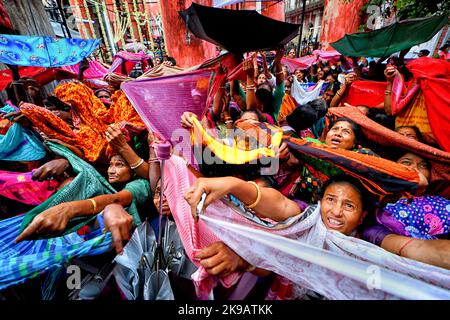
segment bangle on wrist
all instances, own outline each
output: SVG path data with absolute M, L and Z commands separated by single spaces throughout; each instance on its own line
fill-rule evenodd
M 141 157 L 137 164 L 133 165 L 130 165 L 130 167 L 133 171 L 134 170 L 140 166 L 144 161 Z
M 261 199 L 261 191 L 259 186 L 253 181 L 247 181 L 247 183 L 253 184 L 255 187 L 257 191 L 257 195 L 256 199 L 252 204 L 248 205 L 245 206 L 250 209 L 251 209 L 258 205 Z
M 90 199 L 86 199 L 91 202 L 93 206 L 93 210 L 92 214 L 95 214 L 97 211 L 97 205 L 95 200 L 91 198 L 88 198 Z

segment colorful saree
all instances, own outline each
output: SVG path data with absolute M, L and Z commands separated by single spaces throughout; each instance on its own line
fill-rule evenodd
M 102 176 L 89 164 L 76 156 L 66 148 L 60 145 L 50 142 L 45 142 L 52 152 L 67 159 L 76 175 L 76 176 L 71 182 L 55 193 L 43 203 L 33 209 L 24 216 L 22 222 L 21 231 L 23 231 L 33 218 L 45 210 L 62 203 L 77 200 L 81 200 L 91 198 L 99 195 L 115 193 L 116 191 L 103 176 Z M 64 234 L 67 234 L 75 231 L 96 219 L 96 216 L 90 216 L 86 217 L 77 217 L 69 221 Z M 135 223 L 139 225 L 140 219 L 134 201 L 127 210 L 133 217 Z
M 32 172 L 23 173 L 19 172 L 12 172 L 0 170 L 0 196 L 1 196 L 30 205 L 38 205 L 46 200 L 55 192 L 57 187 L 60 183 L 55 180 L 48 180 L 40 182 L 32 180 Z
M 15 161 L 30 161 L 39 160 L 45 157 L 46 153 L 44 146 L 41 141 L 33 131 L 24 128 L 17 123 L 13 123 L 6 133 L 5 135 L 0 135 L 0 160 Z
M 435 239 L 450 232 L 450 200 L 441 197 L 425 195 L 425 196 L 414 197 L 411 199 L 401 198 L 395 203 L 389 203 L 382 209 L 377 209 L 376 216 L 378 222 L 387 227 L 396 234 L 419 239 Z

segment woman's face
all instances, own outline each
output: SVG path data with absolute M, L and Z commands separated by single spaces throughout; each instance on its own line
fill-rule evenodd
M 323 222 L 328 229 L 334 230 L 342 233 L 349 236 L 363 221 L 367 213 L 363 208 L 361 196 L 357 190 L 350 184 L 346 182 L 337 182 L 328 186 L 321 201 L 321 217 Z
M 289 57 L 291 58 L 295 58 L 295 50 L 293 49 L 292 48 L 289 52 Z
M 402 135 L 413 139 L 417 141 L 419 141 L 418 137 L 415 130 L 413 128 L 407 127 L 402 127 L 395 131 L 398 131 L 396 132 Z
M 318 79 L 319 80 L 323 79 L 324 75 L 324 71 L 320 70 L 317 75 Z
M 406 153 L 396 161 L 399 163 L 411 168 L 419 172 L 429 181 L 431 176 L 431 173 L 429 165 L 425 159 L 415 154 L 411 153 Z
M 284 82 L 285 88 L 285 93 L 289 95 L 290 95 L 291 91 L 291 82 L 289 80 L 285 80 Z
M 263 83 L 266 83 L 267 81 L 267 79 L 264 73 L 263 73 L 259 74 L 259 75 L 257 79 L 257 85 L 259 85 Z
M 352 150 L 355 146 L 355 136 L 354 132 L 350 123 L 345 121 L 337 121 L 334 125 L 329 131 L 326 136 L 325 143 L 333 148 L 340 148 L 348 150 Z
M 161 183 L 160 185 L 161 180 L 159 180 L 156 187 L 154 195 L 153 200 L 155 206 L 159 211 L 160 201 L 160 190 Z M 162 211 L 163 215 L 170 215 L 171 212 L 167 201 L 165 196 L 163 195 Z
M 119 155 L 116 155 L 111 158 L 110 163 L 108 170 L 108 180 L 111 184 L 118 183 L 122 183 L 127 182 L 131 180 L 133 176 L 133 172 L 132 170 L 126 161 Z

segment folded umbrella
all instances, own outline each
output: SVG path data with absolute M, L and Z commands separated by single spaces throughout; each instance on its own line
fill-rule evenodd
M 240 53 L 261 50 L 269 50 L 281 45 L 285 45 L 297 35 L 299 30 L 300 25 L 287 23 L 272 19 L 264 16 L 253 10 L 234 10 L 214 8 L 193 3 L 188 9 L 179 12 L 184 20 L 189 31 L 199 38 L 220 46 L 233 53 Z

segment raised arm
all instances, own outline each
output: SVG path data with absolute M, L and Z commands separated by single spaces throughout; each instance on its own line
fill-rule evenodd
M 275 70 L 276 84 L 277 86 L 284 82 L 284 74 L 282 68 L 281 60 L 283 57 L 285 52 L 283 46 L 282 48 L 278 49 L 274 60 L 273 63 Z
M 148 179 L 149 175 L 149 164 L 142 160 L 135 152 L 126 141 L 125 137 L 119 127 L 113 124 L 109 126 L 106 132 L 106 137 L 107 141 L 113 149 L 121 155 L 127 162 L 130 166 L 134 167 L 138 165 L 134 170 L 139 177 L 146 179 Z
M 255 93 L 256 89 L 256 85 L 254 81 L 254 70 L 253 61 L 251 60 L 245 60 L 243 63 L 243 67 L 244 73 L 245 71 L 247 75 L 246 90 L 246 106 L 248 110 L 255 109 L 259 108 L 258 107 L 257 99 Z
M 289 199 L 278 191 L 272 188 L 260 187 L 252 183 L 233 177 L 223 177 L 221 178 L 199 178 L 191 188 L 185 193 L 184 197 L 191 207 L 193 216 L 196 217 L 196 208 L 203 193 L 207 194 L 203 210 L 214 201 L 220 199 L 225 195 L 230 194 L 236 197 L 246 205 L 252 208 L 258 215 L 269 218 L 276 221 L 282 221 L 292 216 L 298 215 L 301 211 L 297 203 Z
M 447 269 L 450 269 L 450 240 L 424 240 L 407 237 L 394 234 L 390 234 L 385 237 L 381 243 L 381 247 L 386 250 L 401 256 L 433 265 Z
M 387 85 L 385 93 L 384 102 L 384 109 L 386 113 L 388 116 L 392 115 L 392 107 L 391 109 L 392 103 L 392 86 L 396 73 L 398 72 L 394 66 L 390 65 L 388 66 L 387 66 L 384 72 L 387 81 Z
M 356 75 L 355 73 L 350 73 L 346 75 L 344 84 L 341 87 L 336 93 L 332 100 L 330 104 L 330 107 L 337 107 L 341 104 L 342 98 L 348 91 L 352 83 L 355 79 Z

